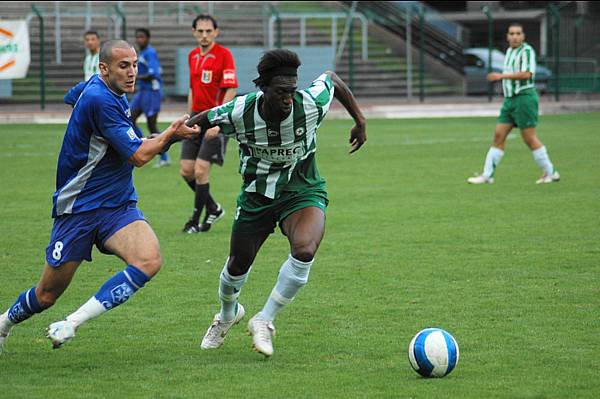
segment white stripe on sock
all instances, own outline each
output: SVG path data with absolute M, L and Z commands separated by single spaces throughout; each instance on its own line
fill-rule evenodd
M 274 288 L 271 293 L 271 298 L 276 302 L 280 304 L 285 306 L 292 302 L 294 298 L 287 298 L 283 296 Z
M 124 274 L 127 278 L 130 283 L 138 290 L 141 288 L 136 284 L 135 284 L 130 276 L 125 269 L 123 272 Z
M 31 309 L 31 303 L 30 305 L 29 295 L 32 289 L 35 289 L 33 288 L 29 289 L 31 290 L 28 290 L 25 296 L 26 298 L 27 305 L 29 309 L 30 311 Z

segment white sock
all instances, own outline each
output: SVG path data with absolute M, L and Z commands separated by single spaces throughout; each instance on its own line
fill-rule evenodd
M 296 259 L 290 255 L 286 261 L 281 266 L 277 282 L 271 293 L 269 298 L 258 316 L 260 320 L 273 321 L 278 313 L 282 310 L 284 306 L 292 302 L 298 291 L 306 284 L 313 260 L 309 262 L 303 262 Z
M 77 310 L 66 318 L 66 320 L 71 321 L 75 324 L 75 328 L 77 328 L 84 323 L 106 312 L 108 310 L 93 296 L 83 305 Z
M 533 158 L 538 165 L 544 172 L 546 174 L 550 175 L 554 173 L 554 167 L 548 155 L 546 147 L 543 146 L 540 148 L 532 151 Z
M 234 319 L 236 315 L 239 295 L 242 287 L 248 279 L 251 269 L 251 267 L 245 275 L 237 276 L 233 276 L 229 274 L 227 269 L 228 259 L 220 275 L 219 297 L 221 302 L 221 308 L 220 313 L 222 321 L 230 321 Z
M 483 175 L 487 177 L 493 177 L 494 173 L 504 154 L 504 151 L 498 148 L 491 146 L 487 154 L 484 165 Z
M 4 314 L 0 315 L 0 334 L 7 334 L 10 330 L 14 324 L 15 323 L 12 323 L 8 317 L 8 312 L 7 310 Z

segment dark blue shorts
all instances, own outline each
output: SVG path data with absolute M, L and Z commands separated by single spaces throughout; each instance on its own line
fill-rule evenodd
M 115 233 L 122 228 L 137 220 L 145 220 L 143 213 L 137 207 L 135 202 L 130 202 L 119 207 L 113 208 L 101 208 L 77 214 L 69 214 L 60 216 L 55 219 L 49 244 L 46 250 L 46 262 L 53 267 L 57 267 L 69 261 L 80 261 L 84 260 L 91 261 L 91 253 L 94 243 L 102 253 L 109 253 L 104 248 L 104 243 Z
M 140 110 L 148 117 L 152 116 L 160 112 L 161 99 L 162 95 L 160 90 L 153 91 L 149 90 L 144 90 L 136 93 L 132 99 L 130 104 L 130 108 L 132 111 L 136 110 Z

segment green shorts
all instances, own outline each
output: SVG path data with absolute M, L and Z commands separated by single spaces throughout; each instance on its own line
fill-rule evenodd
M 328 204 L 327 192 L 323 186 L 313 187 L 301 192 L 291 192 L 285 191 L 277 198 L 273 200 L 260 194 L 242 191 L 237 199 L 237 207 L 232 229 L 233 232 L 255 233 L 264 232 L 273 233 L 278 222 L 280 226 L 284 219 L 292 213 L 301 209 L 314 206 L 319 208 L 325 212 Z
M 536 127 L 538 123 L 538 96 L 535 89 L 530 89 L 515 96 L 506 98 L 504 100 L 497 122 L 503 124 L 511 124 L 521 129 L 532 127 Z

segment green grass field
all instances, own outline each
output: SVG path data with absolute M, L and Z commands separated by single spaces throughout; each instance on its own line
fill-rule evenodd
M 230 225 L 239 184 L 237 146 L 231 142 L 225 167 L 214 169 L 210 187 L 229 214 L 206 235 L 185 235 L 180 232 L 192 209 L 192 193 L 178 176 L 178 167 L 137 169 L 135 177 L 141 208 L 159 236 L 164 258 L 164 270 L 129 302 L 82 327 L 74 341 L 59 350 L 52 350 L 43 333 L 48 324 L 64 317 L 89 298 L 107 278 L 124 267 L 118 259 L 94 252 L 94 262 L 83 263 L 69 289 L 54 307 L 15 328 L 8 342 L 8 352 L 0 356 L 0 398 L 150 397 L 155 398 L 213 397 L 390 398 L 505 398 L 597 398 L 600 394 L 600 205 L 599 113 L 542 116 L 539 134 L 564 179 L 559 183 L 541 186 L 533 184 L 541 173 L 516 132 L 509 142 L 494 185 L 468 186 L 464 180 L 481 167 L 493 132 L 494 118 L 370 120 L 368 144 L 351 157 L 347 155 L 350 121 L 326 121 L 320 131 L 318 161 L 330 194 L 326 234 L 306 287 L 276 321 L 275 356 L 266 361 L 253 351 L 243 323 L 231 330 L 224 347 L 216 351 L 201 351 L 198 344 L 218 307 L 218 276 L 228 252 Z M 41 271 L 52 222 L 50 215 L 56 160 L 65 126 L 57 125 L 0 125 L 0 307 L 3 312 L 21 291 L 35 284 Z M 461 356 L 456 370 L 443 380 L 419 378 L 407 361 L 407 345 L 417 330 L 435 325 L 450 331 L 460 344 Z M 251 316 L 261 308 L 288 253 L 287 240 L 278 232 L 265 243 L 240 299 Z M 178 161 L 178 144 L 171 151 L 172 159 Z

